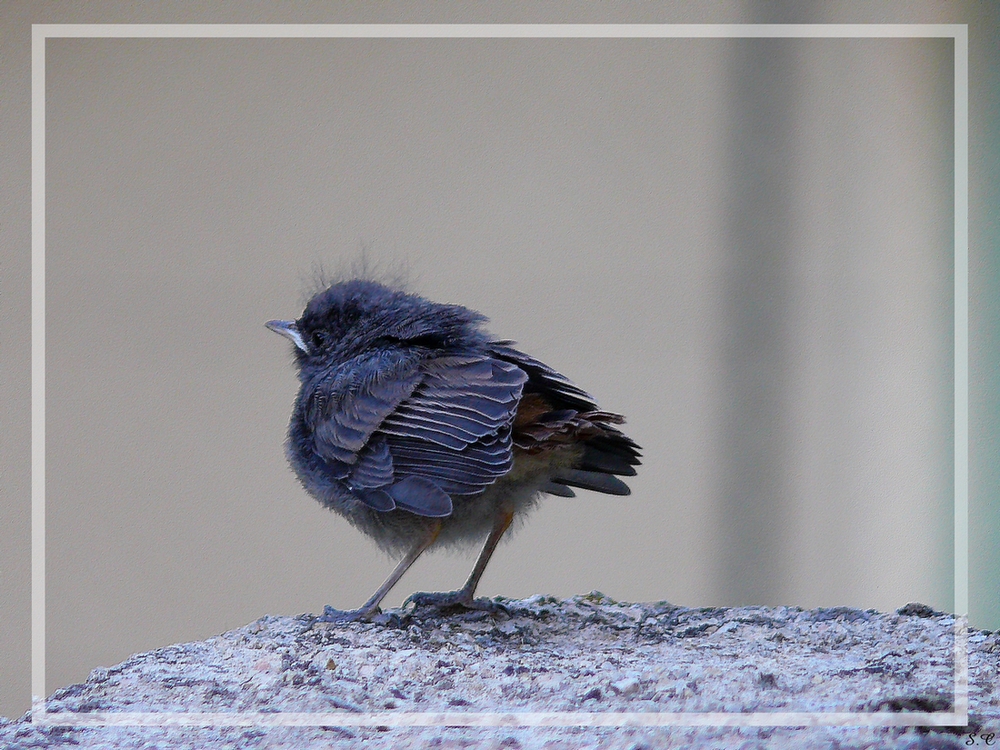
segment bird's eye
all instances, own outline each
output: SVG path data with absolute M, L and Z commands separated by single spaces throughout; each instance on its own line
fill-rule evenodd
M 325 343 L 325 337 L 321 331 L 315 331 L 310 334 L 310 343 L 314 349 L 318 349 L 322 348 Z

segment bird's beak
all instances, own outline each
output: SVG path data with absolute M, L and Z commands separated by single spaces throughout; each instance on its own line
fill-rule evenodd
M 302 351 L 308 353 L 307 347 L 294 321 L 271 320 L 265 324 L 267 328 L 287 338 L 291 341 Z

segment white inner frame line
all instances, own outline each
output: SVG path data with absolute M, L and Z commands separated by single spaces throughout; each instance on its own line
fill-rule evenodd
M 968 722 L 968 415 L 968 30 L 967 24 L 330 24 L 36 24 L 32 26 L 32 528 L 32 722 L 52 726 L 408 726 L 519 727 L 810 726 L 966 726 Z M 47 713 L 45 691 L 45 55 L 47 38 L 774 38 L 954 38 L 954 179 L 955 495 L 955 665 L 953 712 L 870 713 L 799 712 L 725 713 L 594 713 L 572 712 L 518 713 L 345 713 Z

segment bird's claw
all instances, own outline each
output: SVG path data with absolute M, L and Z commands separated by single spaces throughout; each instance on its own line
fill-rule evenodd
M 341 624 L 355 622 L 369 622 L 382 613 L 378 606 L 372 609 L 342 610 L 336 609 L 329 605 L 325 605 L 323 614 L 316 618 L 316 622 L 335 623 Z
M 402 606 L 404 610 L 411 603 L 415 608 L 428 607 L 442 611 L 460 608 L 468 610 L 480 611 L 495 614 L 499 613 L 510 614 L 509 610 L 503 605 L 490 598 L 474 598 L 467 592 L 463 590 L 437 593 L 417 592 L 411 595 L 404 601 Z

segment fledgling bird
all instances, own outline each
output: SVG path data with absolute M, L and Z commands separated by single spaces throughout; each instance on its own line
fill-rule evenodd
M 408 602 L 492 610 L 491 601 L 474 599 L 476 587 L 493 551 L 514 518 L 528 511 L 543 493 L 573 498 L 572 486 L 614 495 L 627 495 L 631 491 L 617 476 L 633 476 L 639 461 L 639 447 L 615 427 L 624 417 L 598 409 L 594 399 L 559 373 L 482 330 L 486 317 L 462 306 L 436 303 L 367 279 L 338 282 L 312 297 L 298 321 L 268 321 L 267 327 L 293 341 L 301 385 L 289 425 L 287 457 L 305 489 L 322 504 L 338 512 L 388 552 L 403 555 L 395 570 L 360 609 L 345 612 L 328 607 L 322 619 L 333 621 L 367 620 L 379 613 L 379 603 L 421 553 L 434 546 L 487 540 L 468 580 L 457 592 L 412 595 Z

